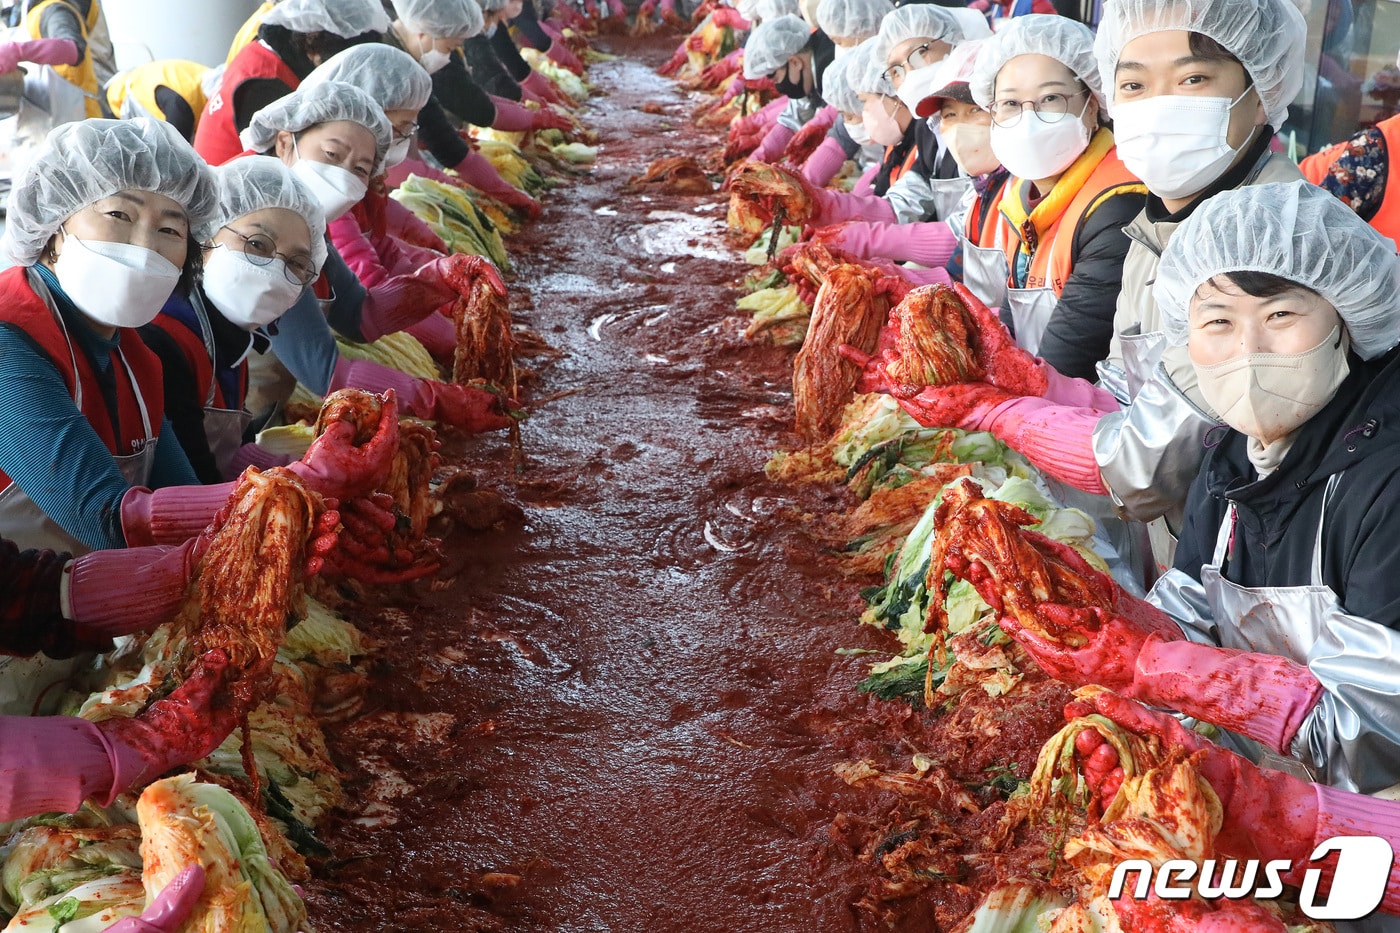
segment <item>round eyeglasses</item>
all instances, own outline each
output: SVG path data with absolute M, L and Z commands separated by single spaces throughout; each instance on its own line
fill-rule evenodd
M 275 242 L 269 237 L 263 234 L 245 235 L 226 225 L 221 230 L 227 230 L 244 241 L 243 253 L 249 262 L 258 266 L 267 266 L 276 258 L 283 259 L 284 275 L 290 283 L 303 287 L 307 286 L 317 278 L 318 271 L 309 257 L 302 255 L 291 256 L 277 251 Z
M 1009 128 L 1018 124 L 1027 108 L 1043 123 L 1051 124 L 1060 122 L 1069 114 L 1071 101 L 1078 97 L 1090 93 L 1086 88 L 1069 94 L 1050 93 L 1033 100 L 1018 101 L 1009 99 L 993 101 L 989 108 L 993 121 L 999 126 Z

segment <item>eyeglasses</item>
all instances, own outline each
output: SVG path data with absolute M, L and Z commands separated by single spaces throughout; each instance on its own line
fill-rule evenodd
M 401 128 L 396 125 L 393 129 L 394 141 L 406 140 L 412 137 L 419 128 L 419 124 L 415 122 Z
M 928 42 L 915 47 L 909 54 L 902 63 L 898 63 L 890 66 L 884 71 L 884 77 L 892 83 L 899 82 L 911 71 L 937 63 L 928 55 L 932 42 Z
M 308 285 L 317 278 L 318 272 L 309 257 L 302 255 L 292 256 L 276 251 L 276 244 L 271 238 L 263 234 L 245 235 L 226 225 L 220 229 L 227 230 L 244 241 L 244 254 L 248 261 L 257 266 L 267 266 L 276 258 L 282 258 L 284 265 L 284 275 L 290 283 L 303 287 Z
M 1086 88 L 1069 94 L 1050 93 L 1033 100 L 1019 101 L 1010 99 L 993 101 L 989 109 L 993 120 L 998 126 L 1010 128 L 1018 124 L 1028 106 L 1041 122 L 1051 124 L 1060 122 L 1069 112 L 1069 104 L 1075 98 L 1089 93 Z

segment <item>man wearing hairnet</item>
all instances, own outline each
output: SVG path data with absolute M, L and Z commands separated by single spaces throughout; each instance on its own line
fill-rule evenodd
M 1395 517 L 1400 498 L 1400 266 L 1394 246 L 1327 193 L 1303 181 L 1242 187 L 1213 196 L 1193 212 L 1167 246 L 1157 270 L 1154 294 L 1167 343 L 1181 350 L 1198 379 L 1199 392 L 1223 420 L 1191 488 L 1176 564 L 1143 603 L 1085 617 L 1064 606 L 1041 606 L 1050 616 L 1064 619 L 1070 637 L 1052 645 L 1004 619 L 1003 623 L 1048 673 L 1072 685 L 1099 684 L 1155 707 L 1169 708 L 1229 730 L 1231 743 L 1265 766 L 1343 790 L 1392 796 L 1400 786 L 1400 553 L 1396 546 Z M 1256 824 L 1261 851 L 1273 846 L 1306 859 L 1315 840 L 1313 820 L 1260 812 Z M 1311 788 L 1297 784 L 1280 804 L 1315 806 Z M 1373 917 L 1358 929 L 1400 929 L 1400 919 Z
M 238 137 L 259 110 L 292 92 L 315 67 L 351 45 L 380 41 L 390 24 L 378 0 L 282 0 L 262 18 L 256 41 L 248 43 L 227 65 L 218 91 L 209 98 L 200 116 L 194 140 L 195 149 L 211 165 L 220 165 L 244 151 Z

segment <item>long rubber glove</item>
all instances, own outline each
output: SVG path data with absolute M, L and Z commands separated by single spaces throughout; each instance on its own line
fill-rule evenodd
M 733 51 L 718 61 L 706 67 L 702 72 L 701 76 L 706 85 L 710 87 L 716 87 L 742 70 L 743 51 L 742 47 Z
M 508 427 L 514 422 L 506 412 L 504 398 L 491 392 L 474 386 L 462 386 L 421 379 L 368 361 L 350 361 L 343 358 L 337 363 L 332 380 L 332 387 L 355 387 L 377 392 L 391 388 L 395 390 L 401 413 L 424 419 L 442 421 L 471 432 L 493 431 Z
M 448 253 L 448 248 L 443 240 L 434 233 L 429 225 L 401 203 L 389 198 L 385 204 L 386 233 L 401 243 L 428 250 L 444 255 Z
M 12 72 L 23 62 L 46 65 L 74 65 L 78 63 L 79 57 L 76 43 L 70 39 L 54 38 L 37 39 L 0 44 L 0 74 Z
M 976 431 L 988 431 L 1023 455 L 1044 472 L 1077 489 L 1099 495 L 1107 495 L 1092 450 L 1092 432 L 1104 413 L 1095 409 L 1070 407 L 1032 396 L 1008 398 L 993 391 L 991 397 L 1004 399 L 990 408 L 974 407 L 954 423 L 945 425 Z M 939 387 L 926 390 L 919 397 L 943 396 L 962 387 Z
M 178 933 L 196 906 L 205 886 L 206 877 L 203 867 L 198 864 L 193 864 L 183 870 L 152 900 L 139 917 L 125 918 L 106 928 L 102 933 Z
M 856 197 L 878 197 L 873 190 L 873 185 L 881 167 L 877 164 L 869 167 L 860 177 L 852 188 L 851 194 Z
M 455 300 L 460 292 L 448 280 L 454 271 L 468 261 L 480 258 L 466 255 L 442 256 L 412 274 L 391 277 L 368 289 L 361 312 L 360 331 L 368 343 L 388 334 L 398 332 L 417 323 L 443 305 Z
M 118 718 L 95 723 L 75 717 L 0 717 L 0 744 L 6 751 L 0 770 L 0 819 L 10 820 L 45 812 L 75 812 L 89 796 L 102 806 L 109 806 L 116 796 L 139 781 L 149 781 L 170 769 L 203 758 L 216 748 L 238 723 L 238 711 L 217 704 L 228 662 L 221 649 L 206 655 L 206 663 L 171 695 L 155 703 L 134 719 Z
M 535 114 L 541 112 L 531 110 L 514 101 L 490 95 L 492 101 L 496 109 L 496 117 L 492 124 L 493 129 L 512 132 L 527 131 L 534 129 L 534 122 Z
M 765 135 L 762 142 L 749 157 L 753 160 L 768 163 L 776 162 L 780 160 L 788 144 L 796 134 L 794 130 L 782 124 L 775 122 Z
M 860 195 L 837 192 L 826 189 L 815 189 L 817 212 L 810 224 L 828 225 L 849 221 L 870 221 L 895 224 L 896 218 L 893 208 L 886 199 L 872 194 Z
M 191 577 L 207 545 L 207 540 L 201 535 L 175 547 L 141 547 L 95 551 L 69 562 L 60 581 L 60 611 L 84 641 L 105 639 L 147 630 L 171 618 L 178 610 L 186 595 Z
M 1070 407 L 1091 408 L 1101 412 L 1109 412 L 1118 410 L 1120 406 L 1118 400 L 1112 393 L 1081 378 L 1064 376 L 1043 360 L 1038 360 L 1041 370 L 1046 376 L 1047 386 L 1043 397 L 1053 402 Z
M 1136 733 L 1159 736 L 1169 747 L 1179 747 L 1198 755 L 1194 763 L 1220 799 L 1224 822 L 1214 844 L 1223 853 L 1231 857 L 1290 861 L 1295 870 L 1282 876 L 1288 884 L 1300 884 L 1305 864 L 1318 844 L 1339 836 L 1379 836 L 1400 852 L 1400 802 L 1357 794 L 1301 780 L 1281 772 L 1265 769 L 1183 727 L 1177 719 L 1112 693 L 1101 691 L 1084 704 L 1072 704 L 1067 713 L 1082 714 L 1084 705 Z M 1110 799 L 1121 782 L 1122 770 L 1110 745 L 1108 754 L 1095 749 L 1105 740 L 1092 729 L 1093 736 L 1075 746 L 1086 759 L 1099 758 L 1096 768 L 1085 767 L 1086 779 L 1093 790 Z M 1390 864 L 1389 880 L 1379 909 L 1386 914 L 1400 914 L 1400 858 Z M 1324 862 L 1319 894 L 1330 891 L 1333 872 Z
M 813 239 L 838 248 L 863 259 L 884 258 L 896 262 L 913 262 L 926 267 L 944 267 L 950 261 L 957 246 L 957 239 L 948 224 L 942 222 L 914 223 L 905 224 L 861 221 L 850 221 L 838 225 L 822 228 L 814 232 Z
M 521 84 L 522 89 L 536 96 L 543 102 L 565 105 L 568 103 L 559 90 L 551 81 L 538 71 L 533 71 Z
M 816 188 L 822 188 L 836 176 L 846 161 L 845 149 L 835 137 L 828 136 L 811 156 L 807 159 L 802 168 L 801 176 Z
M 500 176 L 488 160 L 478 152 L 473 151 L 454 168 L 462 179 L 512 208 L 520 211 L 532 219 L 539 215 L 541 208 L 539 202 L 513 187 Z
M 443 313 L 433 313 L 405 331 L 421 343 L 435 359 L 451 361 L 456 350 L 457 338 L 456 329 L 452 321 Z
M 254 443 L 247 443 L 240 446 L 231 456 L 224 473 L 224 480 L 229 481 L 239 478 L 248 466 L 255 466 L 260 472 L 275 467 L 285 467 L 296 459 L 291 456 L 273 453 Z

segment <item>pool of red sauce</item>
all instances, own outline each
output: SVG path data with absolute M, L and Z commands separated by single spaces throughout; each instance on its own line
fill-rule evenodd
M 539 364 L 526 396 L 538 405 L 522 432 L 528 467 L 516 473 L 499 438 L 447 438 L 444 454 L 523 509 L 488 531 L 452 534 L 447 541 L 449 589 L 416 586 L 350 615 L 378 643 L 365 718 L 329 730 L 330 748 L 346 775 L 347 806 L 322 832 L 334 856 L 317 862 L 306 889 L 313 925 L 319 931 L 806 931 L 951 929 L 996 879 L 1033 873 L 1041 847 L 1028 843 L 958 879 L 891 899 L 879 855 L 897 834 L 941 826 L 950 852 L 974 851 L 1003 808 L 995 791 L 978 791 L 979 815 L 938 814 L 892 791 L 846 785 L 832 766 L 862 757 L 892 771 L 909 771 L 912 752 L 926 752 L 963 780 L 980 784 L 983 769 L 1006 763 L 1027 777 L 1041 742 L 1060 724 L 1061 688 L 1042 683 L 1020 702 L 993 704 L 1011 727 L 993 742 L 947 738 L 947 721 L 857 693 L 869 659 L 835 653 L 838 648 L 892 649 L 892 637 L 858 624 L 860 586 L 805 532 L 803 517 L 847 505 L 838 489 L 770 484 L 761 470 L 771 450 L 792 445 L 791 352 L 749 344 L 733 303 L 747 268 L 716 232 L 725 196 L 677 197 L 628 188 L 626 181 L 659 157 L 703 154 L 718 142 L 689 122 L 696 101 L 650 70 L 668 57 L 676 39 L 608 37 L 600 45 L 624 58 L 592 68 L 601 91 L 584 113 L 602 143 L 594 171 L 549 193 L 545 215 L 511 240 L 513 311 L 567 356 Z M 386 765 L 410 788 L 371 810 L 365 805 Z

